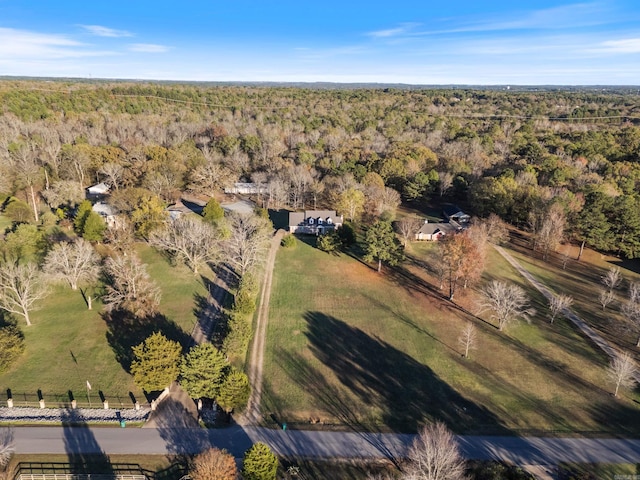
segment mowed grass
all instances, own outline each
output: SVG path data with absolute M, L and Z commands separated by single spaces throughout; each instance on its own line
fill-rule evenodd
M 640 360 L 640 353 L 635 346 L 639 335 L 628 324 L 620 312 L 620 308 L 628 299 L 627 289 L 629 281 L 636 282 L 640 281 L 640 275 L 624 266 L 619 259 L 586 249 L 580 262 L 576 262 L 578 247 L 569 247 L 568 252 L 571 259 L 567 262 L 566 268 L 562 269 L 562 260 L 560 254 L 552 254 L 547 261 L 542 260 L 539 252 L 534 252 L 520 242 L 511 243 L 509 251 L 523 267 L 557 294 L 569 295 L 575 300 L 572 309 L 610 343 L 633 354 Z M 615 291 L 615 300 L 603 310 L 599 297 L 601 291 L 605 288 L 601 280 L 608 270 L 619 265 L 623 280 Z M 559 249 L 564 250 L 566 246 Z
M 470 313 L 479 293 L 472 288 L 457 293 L 456 304 L 447 301 L 421 265 L 432 245 L 414 242 L 408 250 L 411 259 L 398 269 L 385 269 L 381 275 L 355 258 L 326 254 L 301 241 L 295 249 L 281 249 L 276 262 L 267 341 L 263 411 L 266 421 L 313 423 L 320 422 L 336 426 L 412 432 L 422 422 L 441 418 L 459 433 L 592 432 L 638 434 L 636 395 L 626 391 L 621 399 L 612 398 L 605 371 L 607 359 L 566 322 L 547 323 L 544 300 L 493 249 L 489 253 L 485 282 L 497 278 L 516 282 L 526 289 L 539 313 L 531 322 L 513 325 L 505 332 L 498 332 L 487 312 L 479 317 Z M 462 358 L 458 338 L 464 325 L 471 320 L 478 329 L 478 346 L 469 359 Z
M 54 394 L 58 394 L 60 401 L 68 399 L 67 393 L 70 389 L 79 402 L 86 402 L 86 381 L 92 385 L 92 401 L 98 401 L 98 391 L 102 391 L 112 405 L 131 406 L 130 391 L 138 400 L 143 401 L 142 393 L 117 359 L 108 338 L 109 326 L 103 317 L 102 303 L 94 301 L 93 310 L 89 311 L 80 291 L 73 291 L 65 285 L 53 286 L 49 296 L 39 304 L 41 308 L 32 313 L 32 326 L 27 327 L 20 317 L 17 321 L 25 335 L 26 351 L 9 370 L 0 374 L 0 391 L 11 389 L 16 405 L 25 400 L 24 393 L 30 401 L 37 400 L 37 390 L 41 390 L 46 400 L 52 401 Z M 195 276 L 183 266 L 172 267 L 159 253 L 141 244 L 137 250 L 143 262 L 147 264 L 149 273 L 163 291 L 160 310 L 167 322 L 175 323 L 185 336 L 189 335 L 196 320 L 194 294 L 206 294 L 202 278 Z M 207 268 L 205 275 L 213 275 Z

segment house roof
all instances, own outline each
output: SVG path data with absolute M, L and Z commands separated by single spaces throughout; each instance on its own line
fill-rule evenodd
M 104 183 L 100 183 L 89 187 L 88 188 L 89 193 L 96 194 L 103 194 L 107 193 L 110 189 L 110 186 Z
M 343 220 L 342 216 L 337 215 L 336 211 L 326 210 L 309 210 L 302 212 L 289 212 L 289 226 L 295 226 L 305 222 L 306 219 L 311 218 L 317 219 L 321 218 L 324 220 L 330 219 L 332 224 L 341 224 Z
M 106 203 L 102 202 L 97 202 L 92 206 L 92 210 L 97 213 L 103 216 L 115 216 L 118 212 L 114 207 Z
M 449 223 L 426 223 L 419 229 L 418 234 L 427 235 L 433 235 L 441 231 L 444 234 L 450 234 L 456 232 L 456 227 Z
M 463 216 L 468 217 L 470 216 L 463 211 L 457 205 L 449 204 L 443 206 L 442 210 L 446 217 L 459 217 Z

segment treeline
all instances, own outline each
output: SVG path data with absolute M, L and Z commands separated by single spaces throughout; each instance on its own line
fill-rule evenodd
M 470 90 L 317 90 L 297 88 L 210 87 L 150 84 L 99 84 L 52 82 L 1 82 L 0 87 L 0 192 L 20 197 L 24 205 L 16 210 L 22 220 L 37 221 L 43 211 L 52 210 L 62 217 L 82 199 L 84 187 L 105 180 L 123 199 L 118 208 L 130 207 L 131 190 L 151 192 L 168 204 L 186 190 L 211 197 L 240 179 L 261 184 L 260 203 L 269 208 L 333 207 L 352 219 L 391 215 L 401 200 L 413 202 L 455 201 L 482 217 L 494 212 L 516 225 L 528 226 L 531 212 L 542 212 L 561 204 L 573 237 L 595 247 L 636 258 L 640 251 L 639 187 L 640 183 L 640 97 L 631 94 L 582 92 L 510 92 Z

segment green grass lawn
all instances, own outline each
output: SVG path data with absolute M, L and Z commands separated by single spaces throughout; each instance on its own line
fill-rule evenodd
M 130 391 L 141 401 L 145 401 L 142 394 L 118 360 L 114 347 L 126 347 L 139 343 L 137 338 L 126 338 L 127 332 L 113 328 L 102 318 L 102 306 L 99 301 L 94 302 L 93 310 L 89 311 L 80 292 L 75 292 L 65 286 L 55 286 L 48 297 L 40 303 L 41 308 L 32 314 L 32 326 L 26 327 L 20 318 L 19 323 L 25 335 L 26 350 L 16 363 L 8 370 L 0 375 L 0 391 L 11 389 L 17 406 L 26 399 L 37 402 L 36 391 L 41 390 L 46 401 L 67 400 L 69 389 L 80 403 L 87 400 L 86 381 L 92 385 L 92 401 L 98 401 L 98 391 L 102 391 L 112 406 L 131 406 Z M 166 328 L 185 339 L 190 334 L 196 319 L 194 311 L 196 295 L 206 295 L 202 278 L 196 277 L 184 266 L 171 267 L 162 256 L 148 247 L 140 245 L 138 251 L 150 274 L 162 290 L 161 321 L 150 325 L 143 331 Z M 214 274 L 207 269 L 203 274 L 209 278 Z
M 353 257 L 326 254 L 301 241 L 296 249 L 281 249 L 276 260 L 265 361 L 263 412 L 268 423 L 271 415 L 278 421 L 331 424 L 335 426 L 410 431 L 425 420 L 442 419 L 458 432 L 474 433 L 599 432 L 640 433 L 637 417 L 637 396 L 628 392 L 619 400 L 612 399 L 605 374 L 606 358 L 564 321 L 550 326 L 545 316 L 543 299 L 495 252 L 490 250 L 485 281 L 495 278 L 514 280 L 529 292 L 539 313 L 530 324 L 521 323 L 499 333 L 487 314 L 479 318 L 470 313 L 477 290 L 460 291 L 455 305 L 444 299 L 434 282 L 417 263 L 432 246 L 414 242 L 408 252 L 415 258 L 396 270 L 384 269 L 382 276 Z M 463 359 L 457 339 L 467 320 L 475 323 L 479 331 L 478 347 L 469 360 Z
M 616 258 L 586 250 L 580 263 L 571 259 L 564 270 L 559 255 L 551 255 L 549 260 L 545 261 L 519 243 L 510 244 L 509 251 L 524 268 L 558 294 L 569 295 L 574 298 L 573 310 L 593 327 L 609 342 L 621 348 L 637 354 L 639 360 L 640 354 L 635 346 L 639 336 L 628 328 L 619 308 L 627 299 L 627 290 L 628 281 L 640 281 L 640 275 L 622 266 L 621 271 L 624 279 L 616 291 L 616 298 L 604 311 L 599 301 L 599 294 L 603 287 L 601 279 L 609 269 L 621 262 Z M 571 258 L 576 258 L 574 251 Z

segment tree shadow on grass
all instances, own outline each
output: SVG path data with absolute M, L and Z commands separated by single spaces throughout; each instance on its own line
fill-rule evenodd
M 304 315 L 308 325 L 307 335 L 312 353 L 337 376 L 340 381 L 359 401 L 377 408 L 381 413 L 381 422 L 392 431 L 415 431 L 424 421 L 441 420 L 458 432 L 478 431 L 505 434 L 509 432 L 490 411 L 468 400 L 442 380 L 428 367 L 378 338 L 374 338 L 336 318 L 317 312 L 309 312 Z M 347 419 L 359 416 L 347 405 L 342 405 L 336 397 L 327 406 L 330 410 L 343 409 L 343 414 Z M 309 375 L 309 371 L 299 368 L 294 373 L 298 382 L 308 385 L 317 379 Z
M 120 363 L 124 370 L 130 373 L 130 368 L 134 357 L 132 348 L 138 345 L 155 332 L 160 332 L 171 340 L 177 341 L 185 349 L 189 346 L 190 335 L 183 331 L 181 327 L 164 315 L 160 314 L 139 318 L 125 311 L 116 311 L 102 314 L 108 328 L 106 335 L 107 340 L 115 354 L 116 360 Z
M 315 368 L 305 359 L 300 356 L 282 350 L 277 357 L 281 359 L 281 364 L 290 377 L 298 381 L 304 381 L 306 390 L 312 394 L 314 407 L 329 414 L 340 422 L 340 426 L 346 427 L 354 432 L 362 434 L 362 438 L 377 449 L 386 458 L 390 460 L 398 467 L 400 460 L 395 458 L 395 454 L 387 447 L 385 443 L 370 435 L 366 435 L 365 432 L 383 432 L 389 429 L 386 425 L 381 425 L 370 419 L 364 419 L 354 406 L 360 399 L 352 396 L 330 384 L 322 373 Z M 281 426 L 280 420 L 282 417 L 272 413 L 271 418 Z
M 590 410 L 591 417 L 600 425 L 606 426 L 606 433 L 623 436 L 630 436 L 636 438 L 640 438 L 640 406 L 637 402 L 631 403 L 630 401 L 616 398 L 611 394 L 609 402 L 600 402 L 593 405 Z

